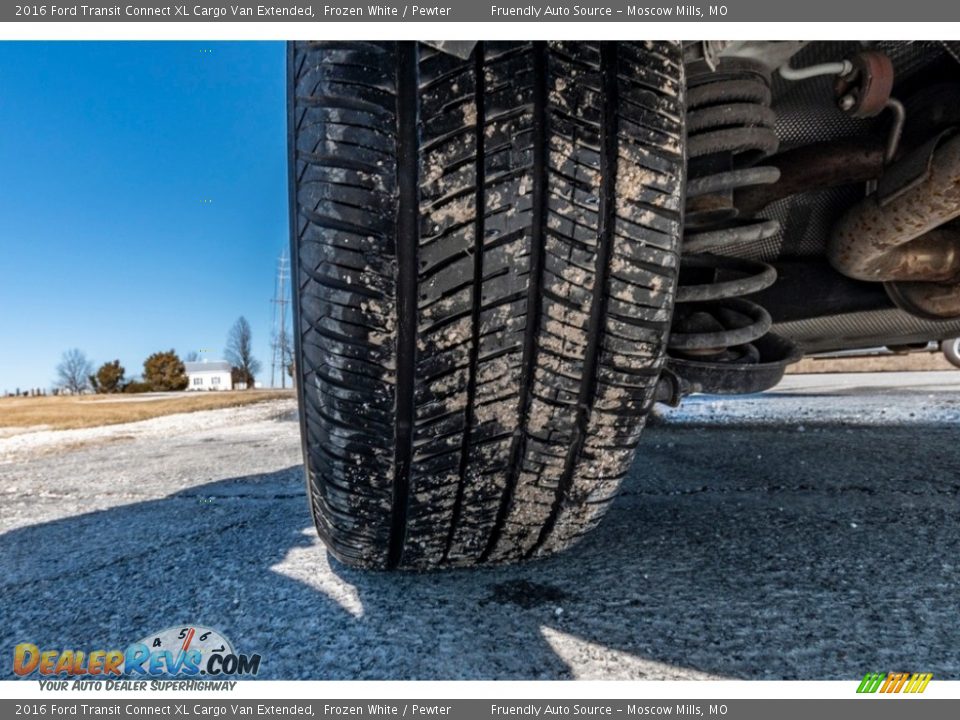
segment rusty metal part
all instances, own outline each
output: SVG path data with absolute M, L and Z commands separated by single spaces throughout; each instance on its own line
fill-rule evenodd
M 948 264 L 955 251 L 947 236 L 938 236 L 945 241 L 937 243 L 924 239 L 921 253 L 912 253 L 907 246 L 913 241 L 960 216 L 960 136 L 954 136 L 945 142 L 935 151 L 929 174 L 924 180 L 881 206 L 877 197 L 871 196 L 852 208 L 841 218 L 828 241 L 827 253 L 832 265 L 839 271 L 853 278 L 872 281 L 918 280 L 944 280 L 942 276 L 930 277 L 931 268 Z M 921 256 L 923 261 L 916 271 L 912 270 Z M 905 255 L 908 259 L 889 257 L 896 254 Z
M 936 320 L 960 318 L 960 285 L 953 283 L 921 282 L 900 282 L 898 283 L 886 283 L 885 288 L 892 301 L 902 310 L 920 318 Z
M 696 355 L 712 356 L 721 354 L 727 349 L 752 343 L 766 334 L 772 325 L 772 320 L 768 312 L 758 305 L 741 298 L 729 298 L 703 307 L 695 305 L 684 306 L 684 311 L 675 318 L 669 341 L 670 349 L 681 355 L 689 356 Z
M 692 198 L 713 193 L 722 192 L 733 188 L 746 187 L 752 185 L 775 183 L 781 177 L 778 169 L 766 166 L 737 169 L 688 180 L 686 191 L 688 201 Z
M 903 155 L 893 164 L 886 169 L 878 184 L 877 191 L 878 202 L 882 206 L 891 202 L 903 193 L 908 191 L 928 178 L 931 172 L 935 153 L 945 139 L 956 133 L 956 128 L 942 129 L 922 144 Z
M 905 106 L 897 99 L 890 96 L 885 105 L 885 109 L 888 109 L 893 116 L 893 120 L 888 135 L 884 153 L 884 164 L 889 165 L 897 155 L 901 141 L 906 118 Z M 876 192 L 878 188 L 878 180 L 869 180 L 865 187 L 866 194 L 870 195 Z
M 779 141 L 774 127 L 776 118 L 769 106 L 771 99 L 767 69 L 758 63 L 739 59 L 724 59 L 717 67 L 716 71 L 693 72 L 688 77 L 687 110 L 688 157 L 695 158 L 727 152 L 736 156 L 753 153 L 764 156 L 776 151 Z
M 772 128 L 773 113 L 769 113 L 770 125 L 764 126 L 759 124 L 766 122 L 766 118 L 757 117 L 755 121 L 759 126 L 725 127 L 712 130 L 689 138 L 687 151 L 690 158 L 700 157 L 718 152 L 744 153 L 752 152 L 767 156 L 776 151 L 779 145 L 779 141 Z
M 687 227 L 697 227 L 734 218 L 737 214 L 737 210 L 732 204 L 731 193 L 727 191 L 706 193 L 688 199 L 686 204 L 687 222 Z
M 683 246 L 684 253 L 722 253 L 731 247 L 776 236 L 780 231 L 780 224 L 774 220 L 762 220 L 758 221 L 748 221 L 741 223 L 735 222 L 718 229 L 701 231 L 689 231 L 684 234 Z
M 960 279 L 960 228 L 947 226 L 935 229 L 899 246 L 896 250 L 879 255 L 870 260 L 870 271 L 874 274 L 883 277 L 885 281 L 917 281 L 931 283 L 950 282 Z
M 733 246 L 752 239 L 770 237 L 779 232 L 779 222 L 755 219 L 739 213 L 733 202 L 737 190 L 778 181 L 779 169 L 755 164 L 777 150 L 776 116 L 770 107 L 769 70 L 754 60 L 742 58 L 721 58 L 715 71 L 704 71 L 703 62 L 688 64 L 688 105 L 687 118 L 689 171 L 685 230 L 677 293 L 670 338 L 668 366 L 657 388 L 657 400 L 674 403 L 690 392 L 752 393 L 773 386 L 782 376 L 786 365 L 799 357 L 793 344 L 769 334 L 772 318 L 762 306 L 743 297 L 773 286 L 777 274 L 772 266 L 752 260 L 722 256 Z
M 769 69 L 756 61 L 740 58 L 721 58 L 715 71 L 711 71 L 701 62 L 688 65 L 687 121 L 689 170 L 686 221 L 687 229 L 709 227 L 738 217 L 733 202 L 733 191 L 740 187 L 776 181 L 778 174 L 768 168 L 753 166 L 756 161 L 776 151 L 779 143 L 775 128 L 776 118 L 770 107 Z
M 960 216 L 960 135 L 945 141 L 934 153 L 929 172 L 925 179 L 881 205 L 880 199 L 874 194 L 846 212 L 834 229 L 827 243 L 827 255 L 832 265 L 843 274 L 861 280 L 890 282 L 919 281 L 929 288 L 888 288 L 893 300 L 902 295 L 903 307 L 935 317 L 952 317 L 960 313 L 960 263 L 958 259 L 958 233 L 956 229 L 942 226 Z M 934 284 L 952 280 L 956 301 L 946 297 L 950 293 Z
M 834 91 L 840 109 L 855 118 L 873 117 L 879 114 L 886 108 L 892 92 L 894 80 L 894 69 L 892 61 L 886 54 L 876 51 L 864 51 L 850 59 L 853 68 L 848 72 L 837 77 L 834 86 Z
M 776 280 L 776 270 L 770 265 L 756 260 L 700 254 L 683 257 L 681 261 L 680 281 L 676 296 L 677 303 L 692 302 L 705 302 L 737 297 L 758 292 L 772 286 Z M 692 271 L 704 275 L 695 283 L 687 282 L 688 274 Z
M 656 400 L 670 404 L 679 402 L 681 397 L 694 393 L 728 394 L 747 394 L 761 392 L 775 386 L 781 381 L 787 366 L 800 360 L 803 354 L 798 346 L 790 340 L 773 333 L 767 333 L 750 347 L 753 352 L 752 362 L 715 362 L 699 360 L 693 357 L 668 357 L 666 369 L 657 388 Z
M 779 200 L 802 192 L 864 182 L 880 178 L 883 171 L 885 150 L 882 142 L 874 138 L 866 137 L 857 139 L 830 141 L 797 148 L 769 158 L 765 163 L 779 170 L 779 180 L 775 183 L 744 188 L 736 192 L 735 203 L 740 215 L 753 215 Z
M 769 314 L 760 306 L 741 297 L 769 288 L 775 281 L 776 273 L 772 266 L 758 261 L 705 254 L 682 257 L 676 300 L 677 302 L 669 345 L 672 352 L 684 356 L 710 356 L 728 362 L 733 361 L 744 362 L 743 354 L 750 349 L 745 347 L 768 332 L 771 321 Z

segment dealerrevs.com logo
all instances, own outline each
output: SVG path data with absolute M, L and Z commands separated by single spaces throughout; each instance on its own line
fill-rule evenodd
M 20 643 L 13 650 L 13 672 L 19 676 L 61 677 L 80 679 L 123 677 L 130 678 L 164 678 L 179 677 L 213 679 L 242 676 L 257 676 L 262 658 L 259 654 L 238 654 L 229 640 L 218 631 L 197 625 L 174 626 L 149 635 L 121 650 L 117 649 L 42 649 L 34 643 Z
M 871 693 L 892 694 L 904 693 L 909 694 L 916 694 L 923 693 L 932 678 L 932 673 L 921 673 L 892 672 L 888 673 L 866 673 L 857 689 L 857 693 L 873 694 Z

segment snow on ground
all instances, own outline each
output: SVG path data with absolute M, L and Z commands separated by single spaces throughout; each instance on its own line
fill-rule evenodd
M 818 423 L 872 425 L 903 424 L 960 424 L 960 371 L 943 372 L 789 375 L 775 388 L 767 392 L 744 396 L 696 395 L 686 398 L 679 408 L 658 408 L 658 418 L 666 424 L 763 425 L 783 424 L 793 426 Z
M 173 414 L 136 422 L 70 430 L 41 430 L 30 432 L 21 432 L 11 437 L 0 437 L 0 464 L 10 462 L 27 454 L 60 450 L 111 441 L 119 437 L 127 440 L 140 438 L 170 436 L 229 427 L 243 427 L 259 421 L 276 419 L 296 412 L 295 400 L 270 401 L 239 407 Z

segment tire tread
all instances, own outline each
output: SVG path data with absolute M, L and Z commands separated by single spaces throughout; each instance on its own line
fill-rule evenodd
M 678 264 L 683 164 L 683 85 L 681 55 L 678 43 L 482 42 L 466 62 L 426 46 L 400 42 L 362 43 L 295 43 L 291 48 L 291 142 L 293 155 L 297 340 L 309 493 L 318 531 L 334 555 L 351 564 L 369 567 L 425 568 L 518 560 L 552 552 L 572 544 L 598 521 L 628 469 L 663 361 Z

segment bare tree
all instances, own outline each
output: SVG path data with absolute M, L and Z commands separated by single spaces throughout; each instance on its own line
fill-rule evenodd
M 75 348 L 65 352 L 57 368 L 57 386 L 74 394 L 82 393 L 90 387 L 90 377 L 94 371 L 93 364 L 81 350 Z
M 195 362 L 199 360 L 199 353 L 196 351 L 190 351 L 184 356 L 183 361 L 186 362 Z
M 250 388 L 254 387 L 255 377 L 262 365 L 252 354 L 252 332 L 249 324 L 245 317 L 241 315 L 229 331 L 225 353 L 226 358 L 234 370 L 234 377 L 245 384 Z
M 285 389 L 286 385 L 287 370 L 292 363 L 293 351 L 293 343 L 291 335 L 288 329 L 284 328 L 279 336 L 279 344 L 281 365 L 280 369 L 281 387 Z

